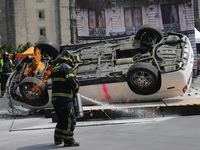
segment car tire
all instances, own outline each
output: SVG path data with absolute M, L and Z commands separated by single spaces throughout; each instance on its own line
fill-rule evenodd
M 23 96 L 22 99 L 27 100 L 27 104 L 34 106 L 41 106 L 47 104 L 48 100 L 48 94 L 46 89 L 46 85 L 40 80 L 36 78 L 32 77 L 26 77 L 28 78 L 24 78 L 21 82 L 19 86 L 20 92 L 22 95 Z
M 138 31 L 136 35 L 136 39 L 140 39 L 141 41 L 141 47 L 149 47 L 149 49 L 152 49 L 156 43 L 161 42 L 159 41 L 163 38 L 163 34 L 160 28 L 154 25 L 150 24 L 148 24 L 141 26 L 138 30 Z
M 134 93 L 142 95 L 147 95 L 152 94 L 156 92 L 157 92 L 160 87 L 160 80 L 158 71 L 155 67 L 148 63 L 143 62 L 140 62 L 133 64 L 129 69 L 127 73 L 127 82 L 130 88 Z
M 46 54 L 50 56 L 50 58 L 51 56 L 54 61 L 55 57 L 56 59 L 59 53 L 59 46 L 55 43 L 54 42 L 47 39 L 40 39 L 36 44 L 36 48 L 39 48 L 40 52 L 42 55 Z

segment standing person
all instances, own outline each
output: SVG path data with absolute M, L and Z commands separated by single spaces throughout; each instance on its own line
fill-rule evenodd
M 16 67 L 20 60 L 19 59 L 17 56 L 17 52 L 13 52 L 13 57 L 11 59 L 14 65 L 14 67 Z
M 64 50 L 61 54 L 61 58 L 59 62 L 54 68 L 52 71 L 51 75 L 52 83 L 52 101 L 58 120 L 54 133 L 54 142 L 56 145 L 60 145 L 64 140 L 64 146 L 67 147 L 75 146 L 79 146 L 79 143 L 75 142 L 74 138 L 73 138 L 76 121 L 74 108 L 73 101 L 73 96 L 75 92 L 78 92 L 79 86 L 78 82 L 75 78 L 75 76 L 73 73 L 74 61 L 74 57 L 70 51 Z
M 0 67 L 1 83 L 1 94 L 0 98 L 2 98 L 3 97 L 6 90 L 6 86 L 7 80 L 12 72 L 14 67 L 14 65 L 12 61 L 12 60 L 9 59 L 9 55 L 7 51 L 4 51 L 2 54 L 2 59 L 0 61 Z

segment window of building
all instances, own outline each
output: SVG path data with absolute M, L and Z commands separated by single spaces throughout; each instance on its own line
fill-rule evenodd
M 38 3 L 44 2 L 44 0 L 37 0 L 37 4 Z
M 162 7 L 161 8 L 162 14 L 163 24 L 168 24 L 179 23 L 179 19 L 178 8 L 178 4 L 164 4 L 160 6 Z
M 99 11 L 89 10 L 89 28 L 104 28 L 106 27 L 105 16 L 105 12 L 103 11 Z
M 134 27 L 138 28 L 139 27 L 142 25 L 142 12 L 140 7 L 125 7 L 124 10 L 125 26 L 125 27 L 129 28 Z
M 40 28 L 40 36 L 46 36 L 46 28 L 42 27 L 44 28 Z
M 40 10 L 39 9 L 38 14 L 39 19 L 45 19 L 45 14 L 44 10 Z

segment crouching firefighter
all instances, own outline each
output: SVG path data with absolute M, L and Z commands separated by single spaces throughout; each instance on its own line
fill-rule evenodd
M 55 112 L 58 118 L 57 124 L 55 128 L 54 135 L 54 143 L 57 145 L 61 145 L 64 141 L 64 146 L 66 147 L 75 146 L 79 146 L 79 143 L 75 142 L 74 138 L 73 138 L 76 121 L 75 113 L 73 103 L 73 95 L 78 92 L 79 86 L 78 82 L 75 77 L 73 73 L 74 61 L 74 57 L 70 51 L 66 50 L 65 50 L 61 53 L 61 57 L 59 63 L 57 64 L 56 65 L 52 71 L 51 75 L 52 83 L 52 103 L 54 107 Z

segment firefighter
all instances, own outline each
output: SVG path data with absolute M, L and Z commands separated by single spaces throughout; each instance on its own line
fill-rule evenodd
M 9 55 L 7 51 L 4 51 L 2 54 L 2 59 L 0 61 L 0 67 L 1 83 L 1 97 L 0 95 L 1 99 L 3 97 L 6 90 L 6 84 L 9 77 L 13 70 L 14 66 L 14 65 L 12 61 L 12 60 L 9 59 Z
M 20 60 L 19 59 L 17 56 L 17 52 L 13 52 L 13 55 L 11 59 L 14 65 L 14 67 L 16 67 Z
M 52 83 L 52 103 L 54 107 L 54 109 L 58 118 L 58 120 L 54 133 L 54 141 L 55 145 L 59 145 L 63 143 L 64 140 L 64 146 L 66 147 L 75 146 L 79 146 L 79 143 L 75 142 L 74 138 L 73 138 L 76 121 L 74 108 L 73 103 L 73 97 L 74 93 L 78 92 L 79 86 L 78 82 L 75 77 L 73 73 L 74 61 L 74 57 L 70 51 L 66 50 L 65 50 L 61 53 L 61 57 L 59 62 L 54 68 L 52 71 L 51 75 Z

